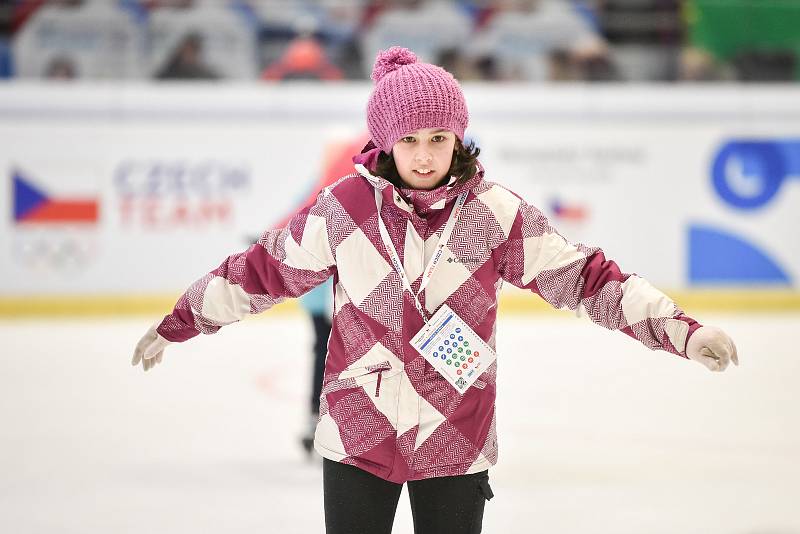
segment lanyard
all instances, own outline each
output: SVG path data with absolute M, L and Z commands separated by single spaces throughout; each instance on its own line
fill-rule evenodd
M 457 198 L 449 218 L 437 244 L 435 251 L 423 272 L 419 291 L 415 294 L 407 275 L 389 235 L 381 214 L 383 199 L 380 191 L 376 186 L 374 190 L 378 216 L 379 231 L 392 263 L 402 280 L 405 289 L 409 291 L 413 297 L 416 308 L 427 323 L 428 317 L 420 302 L 418 297 L 428 284 L 443 255 L 444 248 L 449 240 L 461 210 L 465 203 L 468 191 L 462 192 Z

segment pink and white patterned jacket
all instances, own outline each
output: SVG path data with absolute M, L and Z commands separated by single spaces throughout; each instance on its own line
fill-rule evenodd
M 498 456 L 495 407 L 497 363 L 503 359 L 502 354 L 462 396 L 408 343 L 424 322 L 393 266 L 379 233 L 374 187 L 379 189 L 384 200 L 381 215 L 415 291 L 459 193 L 470 191 L 439 265 L 419 301 L 432 314 L 445 302 L 494 349 L 498 294 L 503 281 L 532 291 L 556 308 L 567 308 L 608 329 L 622 331 L 652 349 L 660 349 L 684 357 L 687 338 L 701 325 L 687 316 L 666 296 L 637 275 L 625 274 L 598 249 L 570 243 L 552 228 L 543 214 L 506 188 L 483 179 L 483 169 L 469 181 L 428 191 L 398 189 L 382 177 L 371 181 L 365 168 L 357 166 L 363 172 L 347 176 L 322 191 L 313 205 L 297 213 L 284 228 L 265 232 L 247 251 L 229 256 L 219 267 L 193 284 L 157 329 L 169 341 L 184 341 L 200 333 L 214 333 L 222 326 L 268 308 L 287 297 L 297 297 L 333 276 L 335 289 L 333 326 L 328 348 L 315 448 L 324 458 L 351 464 L 392 482 L 479 472 L 495 464 Z

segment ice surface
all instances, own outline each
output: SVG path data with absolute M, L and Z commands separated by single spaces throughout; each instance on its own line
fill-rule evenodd
M 164 363 L 146 374 L 129 366 L 132 349 L 153 318 L 61 321 L 0 321 L 1 347 L 0 395 L 0 531 L 11 533 L 323 533 L 320 461 L 307 461 L 297 439 L 306 424 L 311 331 L 306 317 L 273 312 L 168 349 Z M 800 534 L 800 402 L 799 315 L 702 315 L 703 322 L 725 328 L 737 342 L 742 365 L 720 374 L 663 352 L 652 352 L 627 337 L 567 316 L 501 316 L 498 326 L 498 415 L 500 463 L 490 471 L 495 498 L 486 505 L 484 533 L 615 534 Z M 398 509 L 394 533 L 412 533 L 411 516 L 405 491 Z

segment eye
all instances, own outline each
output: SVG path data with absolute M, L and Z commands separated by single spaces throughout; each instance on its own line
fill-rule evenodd
M 437 143 L 446 141 L 447 138 L 443 135 L 438 134 L 440 135 L 436 135 L 431 138 L 433 142 Z
M 412 136 L 408 136 L 401 138 L 401 141 L 405 143 L 409 143 L 414 142 L 414 137 Z

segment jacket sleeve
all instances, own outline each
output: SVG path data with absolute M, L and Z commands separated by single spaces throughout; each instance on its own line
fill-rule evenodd
M 539 210 L 521 201 L 502 254 L 499 269 L 502 278 L 515 286 L 535 292 L 553 307 L 572 310 L 580 317 L 588 317 L 591 321 L 608 329 L 621 331 L 653 350 L 664 350 L 686 358 L 685 349 L 688 338 L 701 325 L 683 313 L 669 297 L 635 274 L 624 274 L 615 262 L 607 259 L 601 249 L 570 243 L 555 230 Z
M 261 312 L 289 297 L 298 297 L 328 279 L 335 271 L 335 262 L 329 242 L 327 229 L 328 191 L 324 189 L 315 203 L 295 214 L 284 227 L 265 231 L 256 243 L 243 252 L 230 255 L 215 269 L 192 284 L 177 302 L 171 314 L 166 316 L 157 329 L 159 334 L 171 341 L 184 341 L 200 333 L 213 334 L 221 327 L 240 320 L 247 315 Z

